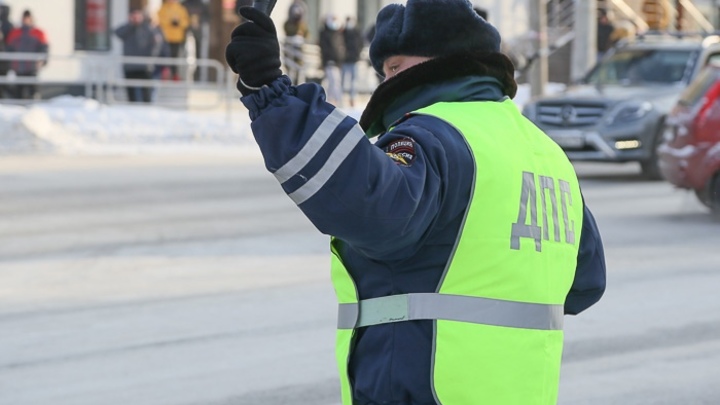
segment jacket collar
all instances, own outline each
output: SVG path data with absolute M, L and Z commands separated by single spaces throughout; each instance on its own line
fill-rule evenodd
M 514 68 L 511 61 L 502 53 L 483 53 L 477 52 L 432 59 L 404 71 L 377 87 L 360 119 L 360 125 L 369 137 L 374 137 L 385 131 L 406 113 L 440 102 L 492 100 L 499 100 L 506 96 L 511 98 L 515 96 L 517 85 L 514 79 Z

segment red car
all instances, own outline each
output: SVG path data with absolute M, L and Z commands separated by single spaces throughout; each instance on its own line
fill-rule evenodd
M 712 210 L 713 214 L 720 215 L 720 66 L 708 65 L 688 86 L 666 120 L 663 141 L 658 147 L 659 167 L 664 178 L 678 187 L 693 190 L 701 202 Z

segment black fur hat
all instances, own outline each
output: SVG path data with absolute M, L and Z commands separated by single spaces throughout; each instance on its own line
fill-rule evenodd
M 406 5 L 392 4 L 381 9 L 376 20 L 376 32 L 370 47 L 370 58 L 374 68 L 380 75 L 384 76 L 382 68 L 384 62 L 389 56 L 400 55 L 439 57 L 470 51 L 499 52 L 501 39 L 500 35 L 496 29 L 477 14 L 468 0 L 408 0 Z

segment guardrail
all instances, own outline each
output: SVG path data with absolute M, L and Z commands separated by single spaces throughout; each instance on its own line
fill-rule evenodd
M 155 57 L 134 57 L 111 55 L 78 54 L 72 55 L 50 55 L 34 53 L 18 53 L 0 52 L 0 61 L 5 61 L 10 64 L 26 62 L 45 63 L 44 67 L 40 68 L 37 76 L 25 76 L 14 74 L 12 70 L 6 75 L 0 77 L 0 85 L 6 90 L 22 85 L 29 85 L 42 88 L 61 87 L 73 88 L 76 94 L 80 88 L 81 95 L 108 104 L 129 104 L 127 97 L 123 96 L 127 87 L 147 88 L 156 94 L 151 104 L 169 107 L 217 108 L 230 97 L 236 97 L 234 86 L 229 79 L 235 74 L 217 60 Z M 178 81 L 164 80 L 157 76 L 150 79 L 125 79 L 122 67 L 127 64 L 132 65 L 148 65 L 148 73 L 158 67 L 176 66 L 182 73 L 183 79 Z M 37 99 L 23 99 L 11 95 L 2 99 L 4 103 L 23 104 L 31 103 Z M 198 70 L 204 70 L 202 76 L 212 77 L 212 80 L 193 80 L 194 74 Z M 66 70 L 66 77 L 58 79 L 47 78 L 62 76 L 55 73 L 59 70 Z M 204 93 L 201 99 L 191 97 L 192 93 Z M 52 68 L 55 72 L 49 73 Z

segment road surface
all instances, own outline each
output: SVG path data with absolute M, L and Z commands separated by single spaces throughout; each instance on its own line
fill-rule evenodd
M 285 195 L 258 158 L 227 156 L 112 156 L 84 157 L 30 156 L 0 158 L 0 405 L 335 405 L 340 402 L 333 355 L 335 302 L 328 274 L 328 238 L 319 234 Z M 609 289 L 601 302 L 578 317 L 566 317 L 566 342 L 559 404 L 565 405 L 718 404 L 720 393 L 720 222 L 713 221 L 689 193 L 676 190 L 664 182 L 646 182 L 636 178 L 637 167 L 578 164 L 585 198 L 597 218 L 606 244 Z

